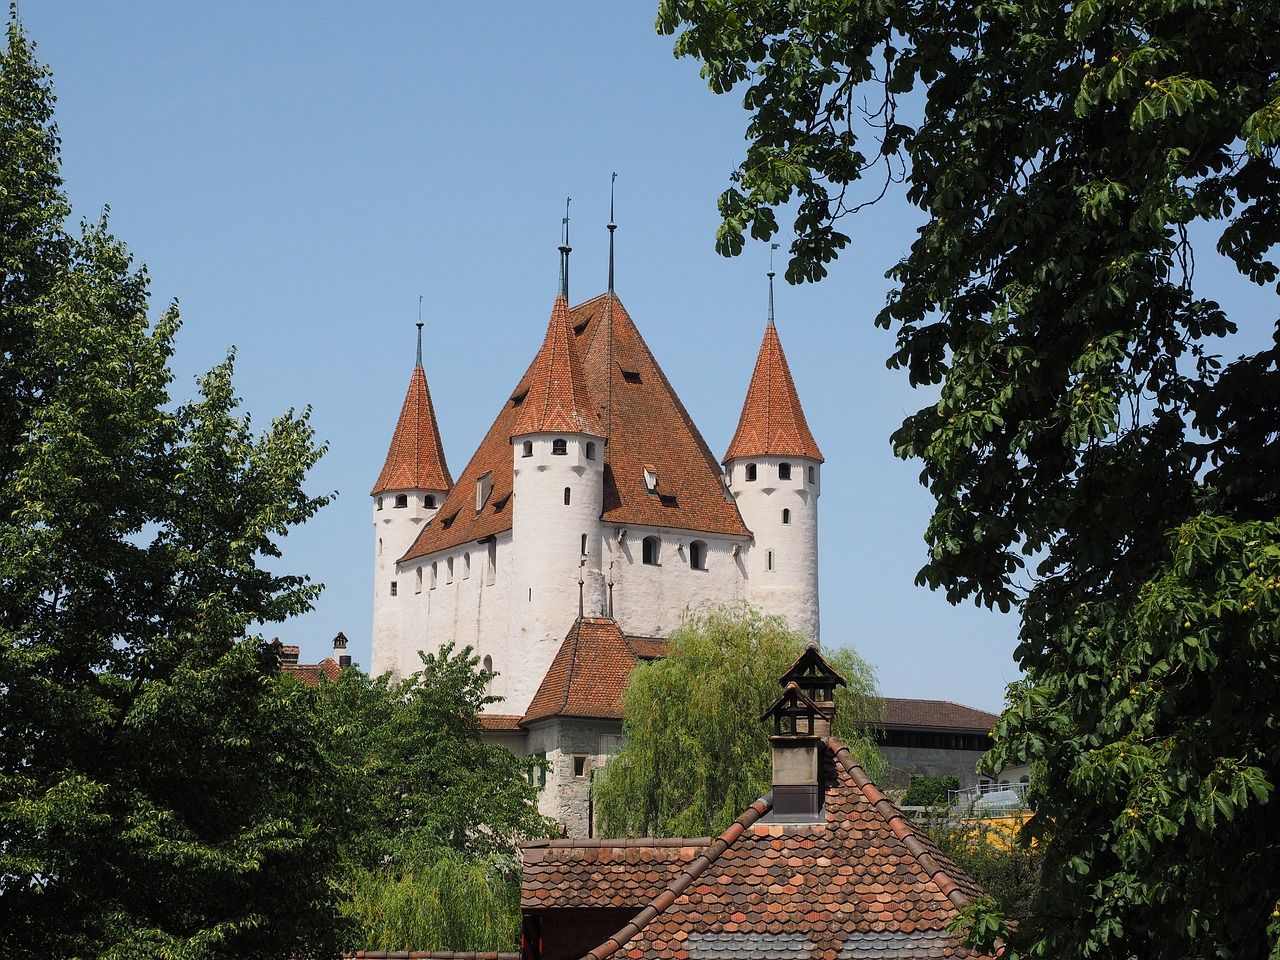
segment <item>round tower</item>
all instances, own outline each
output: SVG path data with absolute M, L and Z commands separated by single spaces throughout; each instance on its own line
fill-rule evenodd
M 513 564 L 510 599 L 513 648 L 507 656 L 526 660 L 531 668 L 509 677 L 506 708 L 518 711 L 526 706 L 580 608 L 588 615 L 599 615 L 604 611 L 605 591 L 601 569 L 604 443 L 603 428 L 590 402 L 576 349 L 563 288 L 554 305 L 546 337 L 525 382 L 520 414 L 511 437 L 513 462 Z
M 769 272 L 769 319 L 737 429 L 724 458 L 727 483 L 744 521 L 754 536 L 744 559 L 747 576 L 747 599 L 768 613 L 784 615 L 793 627 L 815 642 L 819 637 L 818 556 L 818 508 L 823 457 L 809 429 L 773 319 L 773 270 Z
M 397 561 L 410 548 L 423 526 L 439 509 L 452 485 L 422 364 L 422 325 L 419 321 L 416 362 L 382 471 L 371 492 L 374 533 L 374 582 L 371 672 L 376 675 L 389 670 L 396 672 L 417 661 L 411 633 L 411 601 L 416 593 L 407 573 L 397 570 Z

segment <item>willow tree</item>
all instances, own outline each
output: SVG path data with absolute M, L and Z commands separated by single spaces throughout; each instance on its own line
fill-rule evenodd
M 719 833 L 751 803 L 769 791 L 771 785 L 770 728 L 759 717 L 781 692 L 778 680 L 803 652 L 806 641 L 782 619 L 744 605 L 702 609 L 690 615 L 671 635 L 665 659 L 639 666 L 633 673 L 624 697 L 626 747 L 609 761 L 594 789 L 601 833 L 610 836 L 701 836 Z M 875 778 L 884 770 L 870 731 L 882 718 L 882 704 L 876 696 L 873 671 L 851 648 L 826 648 L 823 655 L 849 684 L 838 691 L 834 729 Z
M 924 223 L 889 274 L 894 286 L 876 322 L 898 336 L 890 364 L 935 396 L 892 436 L 896 454 L 923 461 L 922 479 L 935 498 L 920 583 L 961 601 L 1020 610 L 1019 663 L 1025 672 L 998 727 L 991 766 L 1035 762 L 1044 773 L 1029 831 L 1045 849 L 1039 896 L 1015 932 L 981 906 L 972 912 L 980 938 L 1006 937 L 1014 950 L 1055 957 L 1263 957 L 1275 950 L 1280 927 L 1280 820 L 1274 801 L 1280 766 L 1280 340 L 1275 299 L 1228 314 L 1195 267 L 1211 259 L 1265 289 L 1280 279 L 1274 253 L 1280 234 L 1280 6 L 1270 0 L 1007 0 L 991 4 L 951 0 L 661 0 L 657 23 L 719 93 L 745 86 L 747 155 L 720 199 L 722 253 L 777 234 L 781 207 L 794 227 L 786 278 L 817 281 L 856 235 L 857 210 L 899 190 Z

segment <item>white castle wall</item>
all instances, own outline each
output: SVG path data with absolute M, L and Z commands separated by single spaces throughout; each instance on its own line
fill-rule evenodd
M 444 497 L 443 491 L 408 490 L 391 490 L 375 496 L 372 502 L 375 559 L 374 570 L 372 674 L 376 675 L 399 668 L 399 655 L 406 642 L 406 631 L 410 626 L 403 617 L 405 594 L 413 591 L 412 583 L 406 583 L 397 568 L 397 561 L 409 548 L 423 526 L 437 511 Z M 435 507 L 424 506 L 427 496 L 434 496 Z M 395 507 L 399 496 L 404 496 L 405 507 Z M 390 592 L 392 582 L 396 583 L 397 595 L 393 597 Z
M 747 600 L 768 612 L 780 614 L 809 639 L 819 640 L 817 513 L 817 502 L 820 494 L 821 464 L 808 458 L 770 457 L 736 459 L 728 464 L 729 487 L 746 525 L 752 530 L 754 541 L 746 556 Z M 791 479 L 779 478 L 779 466 L 785 462 L 791 466 Z M 756 465 L 756 480 L 747 480 L 748 466 Z M 789 523 L 783 523 L 784 510 L 790 511 Z

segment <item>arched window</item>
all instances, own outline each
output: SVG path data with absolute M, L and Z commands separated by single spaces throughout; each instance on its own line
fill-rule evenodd
M 408 498 L 406 494 L 400 494 L 395 497 L 395 508 L 407 508 L 408 504 Z
M 768 550 L 766 554 L 766 570 L 772 572 L 774 569 L 774 553 L 772 550 Z
M 471 571 L 471 560 L 469 552 L 465 552 L 463 559 L 463 574 L 462 572 L 463 579 L 469 579 Z
M 552 454 L 559 456 L 567 455 L 567 441 L 563 438 L 557 438 L 553 440 L 552 447 Z
M 436 499 L 434 495 L 428 494 L 424 496 L 423 504 L 425 508 L 432 509 L 436 507 Z
M 435 589 L 437 585 L 438 573 L 438 562 L 432 562 L 430 573 L 430 589 Z
M 581 536 L 581 543 L 580 554 L 584 557 L 588 555 L 588 541 L 587 534 L 583 533 Z
M 791 513 L 790 509 L 784 508 L 782 512 L 782 523 L 785 525 L 789 525 L 791 522 Z
M 491 538 L 487 544 L 487 559 L 486 582 L 491 585 L 494 583 L 496 574 L 496 540 Z
M 792 468 L 790 463 L 786 462 L 781 462 L 778 467 L 778 476 L 780 480 L 791 480 Z
M 533 441 L 527 440 L 522 443 L 522 457 L 528 458 L 532 456 L 533 452 Z
M 491 656 L 486 655 L 483 660 L 483 671 L 488 674 L 493 674 L 493 661 Z
M 660 562 L 660 548 L 661 542 L 658 537 L 652 536 L 644 538 L 642 542 L 642 563 L 650 565 L 658 565 Z
M 452 583 L 454 578 L 454 558 L 451 557 L 446 559 L 446 583 Z
M 376 500 L 376 509 L 380 511 L 383 509 L 383 497 L 379 496 Z
M 422 592 L 423 582 L 423 568 L 420 566 L 416 568 L 415 590 L 416 594 Z
M 702 541 L 693 541 L 689 547 L 689 564 L 692 569 L 701 570 L 706 569 L 706 544 Z
M 565 487 L 563 493 L 563 499 L 564 505 L 570 505 L 571 501 L 571 487 Z
M 754 482 L 757 478 L 757 465 L 754 463 L 749 463 L 746 467 L 746 480 L 749 482 Z
M 590 460 L 596 459 L 596 445 L 593 441 L 586 444 L 586 458 Z

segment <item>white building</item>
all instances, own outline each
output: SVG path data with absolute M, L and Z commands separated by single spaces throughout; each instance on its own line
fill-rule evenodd
M 372 671 L 405 674 L 419 668 L 418 653 L 451 642 L 472 647 L 496 676 L 493 693 L 504 697 L 503 715 L 487 717 L 485 726 L 519 753 L 545 753 L 553 765 L 542 807 L 577 833 L 586 831 L 585 787 L 595 766 L 618 746 L 621 686 L 632 663 L 661 654 L 661 641 L 698 605 L 746 600 L 784 617 L 811 639 L 818 639 L 817 511 L 823 458 L 808 428 L 772 317 L 772 309 L 735 435 L 718 463 L 613 289 L 574 307 L 567 305 L 567 245 L 562 248 L 561 292 L 555 301 L 543 344 L 455 483 L 448 469 L 422 364 L 421 347 L 384 467 L 372 491 L 375 549 Z

